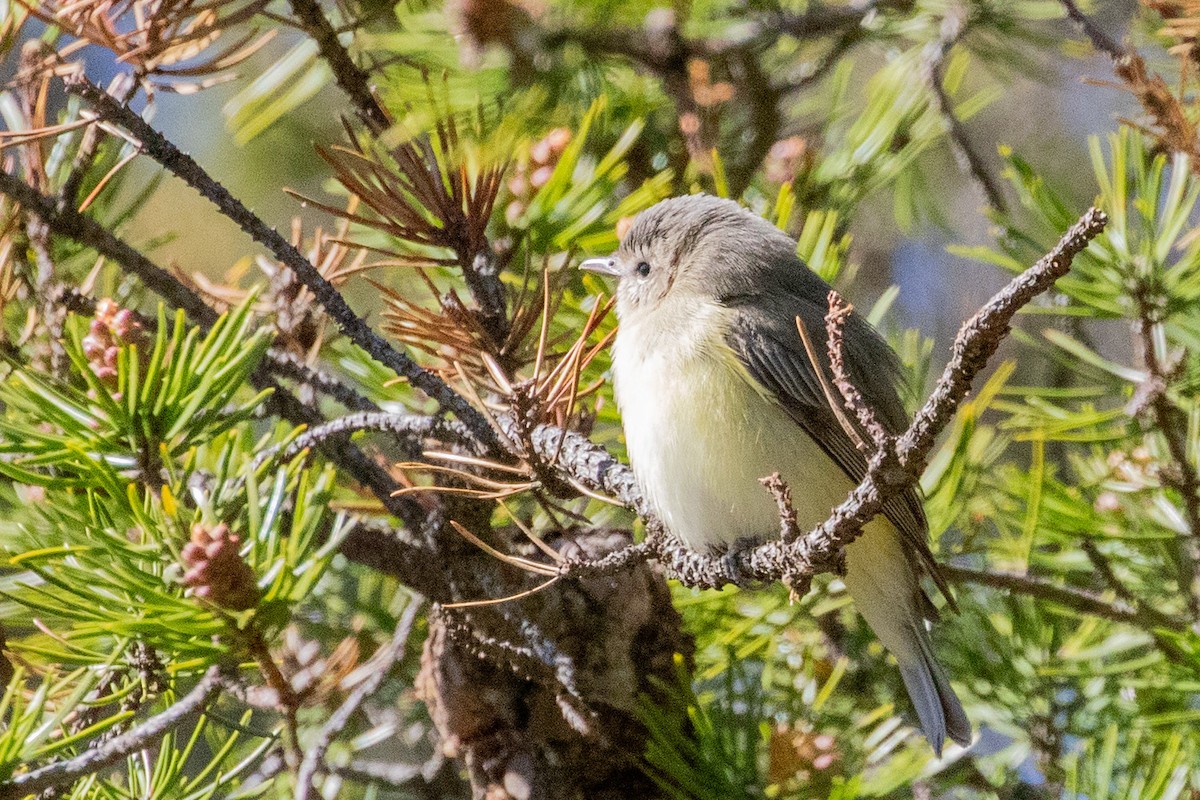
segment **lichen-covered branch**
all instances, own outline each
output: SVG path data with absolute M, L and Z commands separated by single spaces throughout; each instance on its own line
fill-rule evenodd
M 419 443 L 427 439 L 436 439 L 451 443 L 471 443 L 471 434 L 461 423 L 433 416 L 377 411 L 352 414 L 332 420 L 303 432 L 288 445 L 284 452 L 284 457 L 289 458 L 308 448 L 320 445 L 331 437 L 359 431 L 372 430 L 395 434 L 408 444 L 414 458 L 420 453 Z

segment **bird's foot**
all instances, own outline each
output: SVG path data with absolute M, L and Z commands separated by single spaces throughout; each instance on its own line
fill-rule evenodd
M 758 546 L 762 542 L 756 537 L 742 537 L 731 543 L 721 558 L 723 569 L 733 583 L 742 588 L 746 588 L 754 582 L 753 578 L 743 570 L 741 554 L 746 551 Z

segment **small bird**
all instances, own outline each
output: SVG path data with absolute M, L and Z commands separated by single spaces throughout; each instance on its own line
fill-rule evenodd
M 759 480 L 777 471 L 790 487 L 800 530 L 822 523 L 866 473 L 867 462 L 837 419 L 797 329 L 798 317 L 826 360 L 824 320 L 830 287 L 796 256 L 796 242 L 765 220 L 729 200 L 697 195 L 665 200 L 638 215 L 614 256 L 584 260 L 581 268 L 617 278 L 618 329 L 613 352 L 615 395 L 622 418 L 630 462 L 644 495 L 667 529 L 693 550 L 712 554 L 779 536 L 778 506 Z M 844 583 L 863 617 L 896 660 L 925 735 L 939 757 L 946 736 L 965 747 L 971 740 L 970 722 L 933 653 L 927 620 L 936 620 L 936 609 L 920 587 L 920 575 L 927 572 L 945 592 L 927 541 L 928 527 L 918 490 L 912 489 L 889 503 L 846 550 Z M 897 356 L 869 324 L 853 313 L 845 324 L 843 344 L 848 372 L 882 424 L 896 434 L 910 422 L 896 391 L 901 372 Z

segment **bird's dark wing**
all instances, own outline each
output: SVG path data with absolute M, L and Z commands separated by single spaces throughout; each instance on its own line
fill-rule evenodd
M 854 483 L 862 481 L 868 464 L 831 409 L 821 382 L 805 350 L 794 320 L 801 318 L 828 379 L 832 377 L 828 365 L 824 317 L 828 286 L 797 262 L 797 271 L 808 272 L 814 285 L 777 287 L 751 296 L 721 298 L 733 314 L 725 340 L 752 378 L 781 404 L 793 419 L 827 454 Z M 900 372 L 898 360 L 886 342 L 862 319 L 853 314 L 847 322 L 844 350 L 849 374 L 884 426 L 897 435 L 907 428 L 908 418 L 896 390 Z M 952 605 L 953 601 L 929 549 L 926 522 L 919 490 L 915 487 L 885 503 L 884 513 L 909 543 L 916 560 L 933 579 Z M 803 299 L 811 294 L 821 302 Z

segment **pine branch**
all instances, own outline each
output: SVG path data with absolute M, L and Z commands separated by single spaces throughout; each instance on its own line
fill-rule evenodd
M 116 262 L 174 308 L 181 308 L 196 325 L 208 330 L 219 316 L 200 296 L 99 223 L 69 208 L 59 208 L 53 200 L 41 194 L 16 177 L 0 170 L 0 192 L 15 199 L 25 211 L 34 213 L 43 220 L 54 234 L 64 236 L 93 249 Z M 358 527 L 342 541 L 342 551 L 347 557 L 397 577 L 428 596 L 439 598 L 445 597 L 444 569 L 429 569 L 435 562 L 410 540 L 393 532 L 380 535 L 377 529 Z M 386 470 L 343 437 L 330 436 L 321 442 L 322 452 L 346 474 L 368 488 L 388 510 L 399 518 L 415 532 L 423 532 L 428 525 L 428 512 L 409 498 L 392 496 L 399 487 Z M 327 421 L 276 382 L 261 366 L 251 376 L 256 389 L 272 389 L 270 404 L 285 420 L 314 429 Z
M 215 205 L 222 213 L 295 273 L 346 336 L 375 360 L 408 380 L 410 384 L 438 402 L 441 407 L 456 414 L 482 442 L 490 446 L 496 444 L 494 433 L 481 413 L 437 376 L 422 367 L 373 330 L 364 319 L 355 313 L 340 293 L 295 246 L 248 209 L 223 186 L 208 175 L 200 165 L 151 127 L 126 105 L 120 103 L 84 78 L 76 78 L 67 82 L 68 91 L 82 98 L 104 119 L 123 128 L 140 141 L 145 152 Z
M 52 787 L 67 784 L 110 767 L 136 752 L 152 747 L 167 733 L 210 704 L 215 698 L 230 674 L 227 667 L 214 666 L 189 693 L 162 712 L 126 733 L 112 739 L 102 746 L 87 750 L 73 759 L 57 762 L 14 777 L 0 784 L 0 800 L 16 800 Z
M 263 357 L 270 371 L 277 376 L 309 387 L 328 396 L 353 411 L 364 412 L 380 412 L 380 407 L 374 401 L 362 395 L 342 381 L 317 367 L 307 364 L 292 352 L 273 347 Z M 87 315 L 93 315 L 97 301 L 74 288 L 64 286 L 56 298 L 66 311 Z M 135 313 L 136 318 L 144 330 L 154 330 L 157 320 Z M 180 287 L 181 292 L 190 291 L 181 282 Z M 200 325 L 205 331 L 208 326 Z
M 1189 157 L 1190 167 L 1194 175 L 1200 176 L 1200 131 L 1193 119 L 1194 115 L 1175 94 L 1161 75 L 1150 70 L 1142 56 L 1134 49 L 1125 47 L 1110 37 L 1082 12 L 1073 0 L 1060 0 L 1069 17 L 1082 31 L 1096 49 L 1109 57 L 1113 64 L 1113 71 L 1138 101 L 1155 127 L 1150 133 L 1166 148 Z M 1186 60 L 1184 70 L 1188 69 Z
M 1137 392 L 1146 398 L 1139 404 L 1150 411 L 1157 429 L 1166 441 L 1169 458 L 1169 468 L 1160 472 L 1164 484 L 1176 490 L 1181 496 L 1188 533 L 1180 544 L 1182 565 L 1186 572 L 1181 587 L 1188 598 L 1190 612 L 1200 628 L 1200 476 L 1188 450 L 1188 418 L 1174 404 L 1167 393 L 1171 377 L 1157 350 L 1155 329 L 1159 323 L 1154 301 L 1150 294 L 1151 288 L 1139 279 L 1133 293 L 1138 315 L 1136 325 L 1148 378 Z
M 69 238 L 120 264 L 139 278 L 146 288 L 164 298 L 172 307 L 182 309 L 198 325 L 209 328 L 217 321 L 218 314 L 197 295 L 167 271 L 159 267 L 134 248 L 114 235 L 102 225 L 70 208 L 59 208 L 53 199 L 46 197 L 14 175 L 0 171 L 0 192 L 16 201 L 25 211 L 34 213 L 56 234 Z

